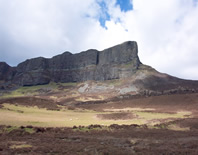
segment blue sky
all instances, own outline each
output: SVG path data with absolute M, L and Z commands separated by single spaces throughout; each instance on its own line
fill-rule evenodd
M 117 6 L 118 4 L 121 10 L 122 11 L 126 12 L 132 10 L 133 10 L 133 6 L 132 1 L 128 0 L 117 0 L 116 3 Z
M 101 26 L 105 28 L 106 28 L 105 23 L 111 19 L 111 16 L 110 16 L 107 3 L 106 2 L 108 1 L 103 0 L 102 1 L 98 1 L 98 3 L 101 9 L 101 15 L 99 17 L 99 21 Z M 133 5 L 131 0 L 116 0 L 115 6 L 117 6 L 121 8 L 119 9 L 123 12 L 125 12 L 133 10 Z
M 101 15 L 100 13 L 99 17 L 98 21 L 99 20 L 101 26 L 104 27 L 105 27 L 105 22 L 110 20 L 110 16 L 108 12 L 108 7 L 106 3 L 104 2 L 106 1 L 104 1 L 98 2 L 99 5 L 101 9 Z
M 198 47 L 197 43 L 198 37 L 198 0 L 108 0 L 82 0 L 51 0 L 0 0 L 0 61 L 6 61 L 10 66 L 15 66 L 19 63 L 27 59 L 40 56 L 49 58 L 55 55 L 63 53 L 65 51 L 69 51 L 73 53 L 77 53 L 89 49 L 95 49 L 102 50 L 129 40 L 137 41 L 139 49 L 139 55 L 140 59 L 143 63 L 151 66 L 161 72 L 167 73 L 179 77 L 189 79 L 198 79 Z

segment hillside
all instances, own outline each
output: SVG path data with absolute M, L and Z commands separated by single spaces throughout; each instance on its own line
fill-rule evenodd
M 112 155 L 141 154 L 183 154 L 197 154 L 198 146 L 198 81 L 180 79 L 167 74 L 161 73 L 149 66 L 142 64 L 138 56 L 138 52 L 137 43 L 129 41 L 102 51 L 90 50 L 76 54 L 72 54 L 67 52 L 49 59 L 40 57 L 24 61 L 15 67 L 11 67 L 4 62 L 0 62 L 0 154 L 91 154 L 108 154 Z
M 161 73 L 149 66 L 142 64 L 138 56 L 138 50 L 137 43 L 133 41 L 129 41 L 101 51 L 91 49 L 80 53 L 74 54 L 67 52 L 49 59 L 41 57 L 26 60 L 15 67 L 11 67 L 4 62 L 0 62 L 0 89 L 5 90 L 14 89 L 20 86 L 29 86 L 42 85 L 52 83 L 68 83 L 72 82 L 74 83 L 85 82 L 84 92 L 86 89 L 86 92 L 98 91 L 98 81 L 101 86 L 99 87 L 100 94 L 103 90 L 103 93 L 108 92 L 108 93 L 113 92 L 117 95 L 124 94 L 135 94 L 154 95 L 180 93 L 192 93 L 198 91 L 198 81 L 184 80 Z M 105 81 L 110 81 L 115 81 L 120 84 L 112 86 L 105 85 Z

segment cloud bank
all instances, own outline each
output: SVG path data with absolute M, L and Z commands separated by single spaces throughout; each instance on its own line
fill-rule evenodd
M 57 0 L 14 0 L 10 1 L 6 0 L 0 0 L 0 61 L 4 61 L 13 66 L 26 59 L 39 56 L 50 57 L 61 53 L 65 51 L 69 51 L 73 53 L 84 51 L 91 48 L 101 50 L 128 40 L 134 40 L 138 42 L 140 59 L 145 64 L 150 65 L 158 70 L 178 77 L 190 79 L 198 79 L 198 46 L 197 42 L 198 38 L 198 0 L 164 0 L 160 1 L 156 0 L 129 0 L 127 4 L 122 4 L 122 1 L 110 0 Z

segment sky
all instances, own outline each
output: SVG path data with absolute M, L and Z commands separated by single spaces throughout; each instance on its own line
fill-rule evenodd
M 129 40 L 133 41 L 137 41 L 139 50 L 139 56 L 142 63 L 149 65 L 161 72 L 185 79 L 191 79 L 198 80 L 198 0 L 108 0 L 20 0 L 0 0 L 0 61 L 6 61 L 10 66 L 15 66 L 19 63 L 27 59 L 40 56 L 50 58 L 58 54 L 68 51 L 72 53 L 77 53 L 91 49 L 95 49 L 102 50 Z

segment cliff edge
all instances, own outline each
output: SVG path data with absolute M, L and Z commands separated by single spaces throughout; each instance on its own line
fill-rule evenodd
M 49 59 L 41 57 L 30 59 L 25 61 L 21 63 L 16 67 L 11 67 L 5 63 L 0 63 L 0 76 L 1 84 L 3 83 L 5 85 L 12 84 L 22 86 L 28 86 L 46 84 L 50 82 L 78 82 L 90 80 L 94 80 L 98 81 L 117 79 L 128 77 L 134 74 L 138 68 L 141 63 L 138 56 L 138 49 L 136 41 L 128 41 L 119 45 L 100 51 L 92 49 L 75 54 L 68 52 L 64 52 L 63 54 L 55 56 Z

